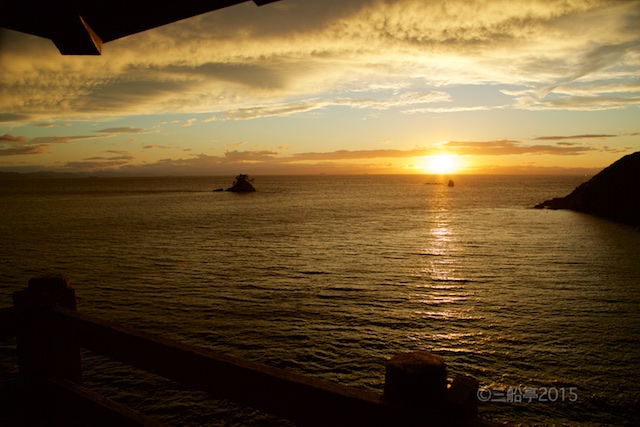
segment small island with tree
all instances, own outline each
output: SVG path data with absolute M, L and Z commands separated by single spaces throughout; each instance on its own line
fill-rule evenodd
M 238 193 L 255 192 L 256 190 L 252 184 L 254 178 L 250 178 L 247 174 L 240 174 L 236 176 L 232 186 L 225 190 L 221 188 L 213 191 L 219 192 L 222 191 L 234 192 Z

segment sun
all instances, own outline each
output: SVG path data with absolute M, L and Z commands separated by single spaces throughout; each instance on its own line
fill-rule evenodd
M 455 155 L 447 154 L 441 154 L 439 155 L 435 155 L 424 157 L 422 169 L 429 173 L 438 174 L 447 174 L 454 173 L 458 168 L 458 163 L 457 159 Z

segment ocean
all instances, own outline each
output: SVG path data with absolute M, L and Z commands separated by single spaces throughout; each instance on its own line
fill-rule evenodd
M 65 272 L 77 293 L 79 311 L 224 353 L 369 390 L 382 391 L 385 361 L 401 352 L 424 350 L 443 356 L 450 376 L 463 372 L 480 380 L 480 416 L 514 425 L 603 426 L 640 426 L 640 229 L 570 211 L 535 210 L 531 206 L 550 198 L 566 195 L 588 176 L 479 176 L 363 175 L 359 176 L 255 176 L 256 193 L 238 194 L 211 190 L 230 186 L 233 177 L 91 178 L 29 178 L 0 180 L 0 307 L 11 306 L 11 292 L 24 288 L 30 277 L 49 272 Z M 172 425 L 253 426 L 290 425 L 282 421 L 210 397 L 86 352 L 84 359 L 86 385 Z M 5 375 L 14 371 L 15 342 L 0 343 L 0 365 Z M 454 187 L 444 185 L 451 177 Z

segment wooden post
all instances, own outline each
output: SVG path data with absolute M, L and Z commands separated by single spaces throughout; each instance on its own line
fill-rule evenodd
M 69 282 L 66 276 L 61 274 L 30 278 L 27 289 L 15 292 L 13 296 L 15 308 L 19 310 L 19 315 L 17 329 L 17 347 L 19 368 L 22 378 L 29 380 L 35 380 L 52 376 L 59 376 L 79 384 L 82 384 L 82 369 L 80 349 L 70 331 L 62 331 L 49 316 L 51 310 L 56 304 L 75 311 L 76 307 L 75 290 L 69 287 Z
M 443 359 L 439 356 L 425 352 L 417 351 L 394 356 L 387 364 L 383 399 L 400 410 L 402 415 L 416 419 L 430 419 L 433 425 L 474 425 L 479 422 L 477 400 L 478 381 L 471 377 L 463 375 L 456 376 L 449 387 L 447 380 L 447 370 Z
M 403 353 L 395 356 L 387 363 L 386 370 L 384 392 L 384 398 L 388 403 L 409 413 L 416 414 L 428 413 L 432 416 L 442 411 L 446 399 L 447 387 L 447 380 L 446 365 L 441 357 L 433 354 L 421 351 Z

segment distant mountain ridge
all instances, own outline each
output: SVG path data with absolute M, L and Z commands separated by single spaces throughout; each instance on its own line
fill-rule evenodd
M 603 170 L 588 181 L 578 186 L 575 190 L 565 197 L 550 199 L 535 206 L 536 208 L 561 209 L 567 209 L 590 214 L 611 220 L 636 226 L 640 226 L 640 151 L 623 157 Z

